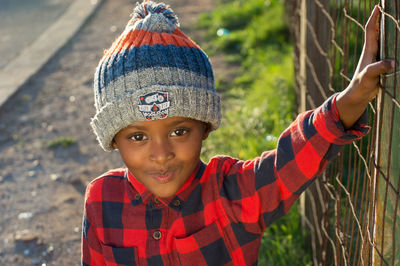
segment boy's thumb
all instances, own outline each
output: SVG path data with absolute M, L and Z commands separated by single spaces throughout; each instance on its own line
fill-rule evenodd
M 375 62 L 370 64 L 365 68 L 366 74 L 367 76 L 376 77 L 382 74 L 389 72 L 394 71 L 395 67 L 395 60 L 387 59 L 384 60 Z

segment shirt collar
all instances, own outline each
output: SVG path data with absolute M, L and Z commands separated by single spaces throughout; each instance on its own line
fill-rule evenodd
M 198 165 L 194 171 L 177 192 L 176 194 L 170 197 L 166 198 L 158 198 L 138 180 L 134 176 L 127 168 L 125 175 L 130 183 L 131 183 L 137 194 L 132 196 L 137 201 L 139 193 L 141 200 L 145 205 L 151 200 L 158 202 L 157 199 L 162 204 L 166 206 L 175 206 L 176 199 L 182 203 L 186 201 L 189 196 L 198 183 L 200 179 L 204 172 L 206 165 L 200 160 Z

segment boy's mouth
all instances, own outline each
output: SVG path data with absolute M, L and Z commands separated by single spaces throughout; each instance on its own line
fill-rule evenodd
M 168 172 L 162 172 L 152 173 L 149 175 L 159 183 L 164 184 L 165 184 L 169 182 L 173 179 L 173 174 L 175 173 L 170 171 Z

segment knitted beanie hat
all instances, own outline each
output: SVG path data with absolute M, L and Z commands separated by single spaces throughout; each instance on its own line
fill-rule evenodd
M 180 31 L 178 18 L 166 4 L 147 1 L 137 5 L 124 31 L 115 41 L 100 61 L 94 77 L 94 89 L 96 113 L 91 122 L 92 127 L 102 148 L 107 151 L 113 150 L 112 143 L 114 136 L 122 129 L 134 122 L 156 120 L 174 116 L 186 117 L 209 123 L 213 130 L 218 128 L 221 118 L 220 98 L 216 93 L 212 68 L 207 56 L 196 43 Z

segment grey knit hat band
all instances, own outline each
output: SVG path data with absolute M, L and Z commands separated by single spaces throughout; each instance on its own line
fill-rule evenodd
M 122 129 L 134 122 L 154 120 L 145 115 L 154 115 L 158 119 L 170 117 L 184 117 L 206 122 L 210 123 L 213 130 L 219 127 L 221 118 L 220 111 L 217 109 L 220 105 L 220 97 L 213 92 L 200 89 L 175 86 L 164 87 L 157 85 L 156 85 L 137 91 L 130 95 L 127 95 L 119 100 L 104 106 L 95 116 L 91 122 L 91 126 L 97 134 L 99 143 L 104 150 L 109 151 L 113 150 L 112 143 L 114 136 Z M 151 99 L 147 102 L 141 102 L 141 97 L 145 101 L 145 97 L 154 98 L 167 93 L 167 99 L 163 102 L 157 101 L 157 99 Z M 161 107 L 163 103 L 167 103 L 165 108 Z M 158 110 L 153 110 L 155 106 Z M 165 113 L 165 117 L 161 116 Z
M 154 85 L 169 87 L 170 86 L 177 86 L 184 87 L 189 86 L 193 88 L 208 90 L 208 91 L 215 92 L 214 84 L 214 80 L 207 77 L 187 70 L 174 67 L 159 67 L 157 68 L 149 68 L 133 72 L 135 73 L 127 73 L 123 76 L 121 76 L 115 80 L 111 81 L 103 91 L 104 91 L 97 101 L 98 105 L 101 106 L 130 94 L 135 90 L 139 90 L 150 87 Z

